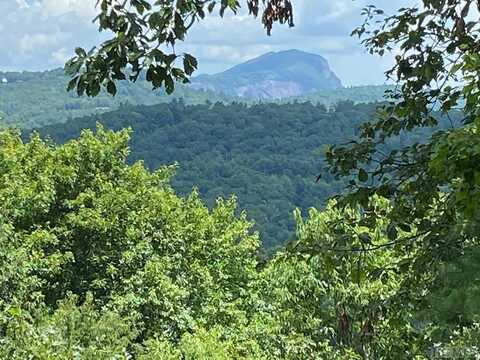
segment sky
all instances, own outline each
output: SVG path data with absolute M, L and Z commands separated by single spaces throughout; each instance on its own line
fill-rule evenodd
M 383 84 L 385 82 L 384 71 L 393 63 L 390 56 L 380 57 L 369 55 L 359 43 L 358 39 L 350 37 L 351 30 L 362 22 L 361 9 L 369 3 L 374 3 L 388 12 L 407 4 L 407 0 L 292 0 L 295 13 L 295 28 L 290 28 L 276 24 L 271 37 L 267 36 L 259 20 L 251 18 L 243 12 L 235 16 L 229 15 L 224 18 L 212 16 L 194 26 L 184 42 L 177 49 L 191 53 L 199 59 L 199 69 L 196 74 L 220 72 L 234 65 L 271 51 L 287 50 L 293 48 L 318 54 L 326 58 L 333 70 L 345 85 Z M 96 14 L 95 6 L 96 0 L 0 0 L 0 71 L 43 70 L 61 67 L 72 55 L 75 47 L 80 46 L 90 49 L 94 45 L 105 39 L 106 34 L 97 33 L 97 25 L 91 22 Z

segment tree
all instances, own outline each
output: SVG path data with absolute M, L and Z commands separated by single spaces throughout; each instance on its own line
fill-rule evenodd
M 117 130 L 124 128 L 132 128 L 129 161 L 142 160 L 148 169 L 157 169 L 166 164 L 179 163 L 179 168 L 172 180 L 172 186 L 181 194 L 188 194 L 196 186 L 201 197 L 209 207 L 214 206 L 217 197 L 237 196 L 239 205 L 255 222 L 255 229 L 260 232 L 263 246 L 267 251 L 282 245 L 294 232 L 293 210 L 298 207 L 305 211 L 311 206 L 321 207 L 329 197 L 342 191 L 347 182 L 333 180 L 327 172 L 321 182 L 315 183 L 312 179 L 318 168 L 319 147 L 327 143 L 342 144 L 353 136 L 358 125 L 375 111 L 375 104 L 359 104 L 344 110 L 327 111 L 325 107 L 305 103 L 277 105 L 273 104 L 261 104 L 249 106 L 242 104 L 224 104 L 187 106 L 174 101 L 169 104 L 160 104 L 152 106 L 128 106 L 116 111 L 87 118 L 77 118 L 62 124 L 57 124 L 38 129 L 41 137 L 49 137 L 57 143 L 63 143 L 79 136 L 84 128 L 95 130 L 98 120 L 108 129 Z M 24 132 L 23 138 L 28 138 L 28 133 Z
M 326 358 L 331 359 L 377 359 L 410 358 L 423 359 L 426 351 L 432 344 L 428 331 L 420 324 L 415 324 L 415 310 L 401 302 L 400 292 L 405 274 L 387 271 L 405 259 L 395 257 L 393 250 L 387 247 L 381 248 L 375 252 L 362 252 L 370 242 L 388 244 L 386 215 L 391 210 L 386 199 L 372 199 L 371 205 L 384 213 L 371 228 L 356 224 L 352 225 L 352 219 L 361 218 L 362 214 L 358 209 L 351 208 L 339 209 L 332 200 L 323 211 L 311 209 L 304 220 L 296 210 L 297 233 L 295 239 L 286 251 L 280 252 L 267 264 L 259 279 L 257 286 L 266 304 L 258 310 L 253 322 L 261 332 L 256 335 L 266 348 L 272 348 L 277 358 L 296 359 Z M 353 241 L 355 245 L 354 250 L 347 246 Z
M 105 359 L 119 358 L 127 353 L 127 349 L 138 334 L 134 323 L 111 311 L 98 311 L 92 303 L 93 299 L 89 296 L 83 304 L 78 306 L 76 297 L 71 297 L 60 302 L 58 308 L 51 313 L 42 305 L 29 311 L 12 305 L 1 311 L 2 317 L 1 324 L 2 332 L 0 352 L 0 359 L 23 359 L 32 358 L 45 360 L 50 359 L 68 360 L 73 358 L 92 359 Z
M 126 165 L 128 130 L 116 133 L 99 128 L 96 134 L 86 130 L 80 138 L 56 147 L 34 136 L 24 145 L 17 134 L 6 131 L 0 133 L 0 261 L 0 313 L 16 307 L 28 313 L 38 307 L 54 312 L 60 303 L 74 295 L 80 305 L 91 297 L 91 307 L 98 311 L 111 310 L 122 316 L 135 320 L 136 336 L 146 338 L 155 334 L 167 340 L 176 340 L 186 332 L 203 327 L 210 328 L 218 324 L 234 324 L 246 316 L 249 283 L 255 278 L 257 237 L 249 231 L 251 224 L 242 216 L 236 218 L 234 201 L 219 201 L 211 211 L 204 206 L 194 192 L 186 198 L 177 197 L 167 183 L 173 169 L 167 167 L 150 174 L 141 163 Z M 0 334 L 4 334 L 9 325 L 8 321 L 0 324 Z
M 337 177 L 351 176 L 349 193 L 341 196 L 341 204 L 356 204 L 363 207 L 366 216 L 360 222 L 369 225 L 380 215 L 369 204 L 369 198 L 375 194 L 391 200 L 393 210 L 388 214 L 390 244 L 400 254 L 411 254 L 410 260 L 402 269 L 413 267 L 418 278 L 428 269 L 434 275 L 438 265 L 462 255 L 466 248 L 478 245 L 480 212 L 478 187 L 480 183 L 480 151 L 478 114 L 479 110 L 480 58 L 478 52 L 480 45 L 480 24 L 477 20 L 480 3 L 469 0 L 434 1 L 424 0 L 419 7 L 408 7 L 389 17 L 373 6 L 365 8 L 366 22 L 352 33 L 363 39 L 363 43 L 372 54 L 382 55 L 390 51 L 396 51 L 395 64 L 386 75 L 398 83 L 396 89 L 388 93 L 388 104 L 379 108 L 377 119 L 362 125 L 358 138 L 344 146 L 333 147 L 327 154 L 328 167 Z M 392 137 L 419 128 L 436 126 L 441 118 L 449 118 L 451 125 L 449 129 L 437 131 L 426 141 L 388 151 L 384 147 Z M 401 236 L 401 230 L 415 229 L 415 234 Z
M 197 60 L 189 54 L 178 55 L 175 51 L 175 44 L 179 41 L 183 41 L 190 28 L 198 21 L 204 18 L 207 13 L 212 13 L 217 7 L 222 17 L 227 9 L 235 13 L 240 9 L 240 2 L 236 0 L 159 0 L 153 4 L 146 0 L 97 0 L 99 13 L 95 19 L 99 26 L 100 31 L 109 30 L 113 32 L 113 37 L 90 51 L 80 48 L 75 49 L 76 56 L 69 60 L 64 69 L 72 78 L 68 86 L 69 90 L 75 89 L 79 95 L 97 96 L 103 86 L 113 96 L 116 92 L 115 80 L 129 80 L 136 81 L 143 71 L 147 80 L 156 88 L 164 86 L 167 93 L 173 92 L 176 81 L 185 83 L 197 67 Z M 261 21 L 270 35 L 274 22 L 287 23 L 293 27 L 293 10 L 290 0 L 261 0 L 264 7 Z M 260 0 L 245 0 L 250 15 L 258 16 L 260 9 Z M 182 58 L 182 67 L 175 63 Z
M 474 241 L 479 224 L 477 159 L 480 155 L 476 148 L 477 131 L 479 67 L 480 61 L 477 50 L 480 46 L 478 14 L 473 8 L 480 5 L 472 0 L 423 0 L 420 7 L 405 7 L 390 17 L 373 5 L 365 8 L 366 22 L 352 32 L 358 35 L 372 54 L 384 55 L 388 51 L 396 50 L 395 64 L 387 75 L 398 83 L 397 89 L 388 92 L 390 103 L 379 110 L 377 118 L 361 127 L 359 137 L 346 146 L 334 147 L 326 156 L 332 174 L 343 177 L 352 175 L 350 192 L 340 203 L 360 204 L 365 207 L 366 217 L 362 222 L 367 223 L 377 216 L 368 206 L 368 199 L 375 194 L 392 200 L 396 204 L 390 215 L 390 233 L 392 245 L 397 244 L 404 250 L 417 245 L 420 253 L 412 262 L 419 269 L 460 253 L 464 244 Z M 89 53 L 77 48 L 77 56 L 67 63 L 66 70 L 73 78 L 68 87 L 92 96 L 97 95 L 103 84 L 111 93 L 115 93 L 114 80 L 125 79 L 136 80 L 143 70 L 154 87 L 165 86 L 168 91 L 173 91 L 174 80 L 185 81 L 196 67 L 196 61 L 188 54 L 183 55 L 183 69 L 175 67 L 176 53 L 168 54 L 159 49 L 161 45 L 174 46 L 178 40 L 183 40 L 190 27 L 216 6 L 216 2 L 194 0 L 157 2 L 153 7 L 145 0 L 132 0 L 121 3 L 111 0 L 99 1 L 100 13 L 96 19 L 101 30 L 113 30 L 114 37 Z M 391 137 L 419 127 L 435 126 L 441 117 L 451 118 L 452 130 L 436 132 L 429 141 L 385 152 L 384 145 Z M 292 23 L 292 5 L 290 1 L 266 0 L 262 20 L 269 33 L 275 21 Z M 240 5 L 239 1 L 220 1 L 220 16 L 228 9 L 236 13 Z M 397 239 L 398 229 L 416 227 L 417 233 L 412 238 Z M 249 11 L 254 17 L 258 14 L 260 1 L 246 0 Z
M 395 90 L 387 91 L 390 102 L 379 110 L 377 119 L 362 125 L 359 136 L 346 146 L 334 147 L 327 155 L 329 170 L 338 177 L 355 176 L 350 181 L 351 191 L 340 203 L 360 204 L 365 207 L 366 217 L 362 222 L 367 223 L 377 216 L 368 206 L 368 199 L 374 194 L 393 200 L 396 208 L 390 214 L 390 233 L 392 245 L 397 244 L 404 250 L 419 245 L 419 255 L 412 262 L 419 270 L 460 253 L 463 245 L 474 240 L 478 232 L 479 202 L 477 165 L 480 154 L 476 148 L 478 120 L 478 92 L 480 58 L 477 51 L 480 46 L 478 14 L 473 8 L 480 5 L 472 0 L 423 0 L 420 7 L 405 7 L 390 17 L 372 5 L 365 8 L 366 22 L 352 32 L 358 35 L 371 53 L 381 55 L 396 49 L 395 65 L 386 74 L 398 84 Z M 69 87 L 92 96 L 98 94 L 103 83 L 111 93 L 115 93 L 114 80 L 126 78 L 126 73 L 131 80 L 137 79 L 143 69 L 148 81 L 152 81 L 154 87 L 165 85 L 167 91 L 173 91 L 175 79 L 184 81 L 197 65 L 190 55 L 184 55 L 183 69 L 174 68 L 175 54 L 166 54 L 157 47 L 163 44 L 172 45 L 183 39 L 191 25 L 204 16 L 205 11 L 214 11 L 216 1 L 159 1 L 153 8 L 147 1 L 133 0 L 120 4 L 111 0 L 99 1 L 100 13 L 97 19 L 101 30 L 111 29 L 115 37 L 87 54 L 83 49 L 77 49 L 77 56 L 67 64 L 66 69 L 73 77 Z M 427 142 L 415 144 L 385 152 L 384 144 L 392 137 L 417 128 L 437 125 L 440 117 L 450 118 L 452 126 L 450 130 L 436 132 Z M 269 34 L 274 21 L 292 23 L 292 4 L 288 1 L 263 1 L 265 7 L 262 20 Z M 398 228 L 417 228 L 416 236 L 406 239 L 397 239 Z M 227 9 L 237 12 L 240 3 L 225 0 L 220 3 L 220 15 Z M 248 0 L 247 4 L 251 14 L 257 16 L 259 9 L 259 1 Z
M 0 358 L 20 359 L 33 356 L 39 359 L 101 358 L 240 359 L 303 358 L 320 354 L 338 354 L 338 360 L 360 352 L 350 343 L 339 349 L 330 344 L 329 332 L 336 321 L 336 301 L 340 297 L 345 308 L 357 317 L 355 331 L 370 307 L 375 310 L 380 295 L 388 296 L 398 286 L 396 281 L 384 283 L 380 280 L 358 288 L 355 282 L 360 276 L 355 260 L 344 257 L 316 256 L 314 262 L 278 259 L 264 271 L 257 269 L 256 253 L 258 240 L 243 215 L 236 217 L 234 200 L 220 201 L 209 211 L 194 193 L 184 199 L 176 196 L 168 183 L 173 168 L 162 168 L 151 174 L 139 163 L 126 165 L 128 131 L 112 132 L 100 128 L 95 132 L 86 129 L 77 139 L 56 147 L 34 135 L 24 144 L 18 134 L 6 131 L 0 133 L 0 326 Z M 332 207 L 323 213 L 312 210 L 308 223 L 299 220 L 298 239 L 308 241 L 318 235 L 329 247 L 333 232 L 326 220 L 342 223 L 346 214 Z M 369 256 L 365 264 L 371 267 L 383 264 L 384 258 Z M 319 309 L 315 299 L 321 299 L 327 306 Z M 349 235 L 360 229 L 347 227 L 345 233 Z M 321 337 L 317 325 L 328 333 Z M 332 267 L 337 269 L 333 276 L 327 276 Z M 292 293 L 296 301 L 285 301 Z M 380 331 L 378 341 L 387 339 Z M 314 286 L 311 299 L 309 286 Z

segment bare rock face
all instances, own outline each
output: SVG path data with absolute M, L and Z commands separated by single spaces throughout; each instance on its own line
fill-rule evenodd
M 262 99 L 275 98 L 281 98 L 293 96 L 301 96 L 304 92 L 302 88 L 297 82 L 290 81 L 265 80 L 249 85 L 241 86 L 235 89 L 237 96 L 251 98 L 258 98 Z
M 327 61 L 321 56 L 297 50 L 290 50 L 278 52 L 272 52 L 238 65 L 221 73 L 210 75 L 202 75 L 193 79 L 190 86 L 195 89 L 210 90 L 228 95 L 256 99 L 269 99 L 299 96 L 312 92 L 338 89 L 342 87 L 341 82 L 329 66 Z

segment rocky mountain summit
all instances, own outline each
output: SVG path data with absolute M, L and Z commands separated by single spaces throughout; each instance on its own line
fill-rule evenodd
M 211 75 L 201 75 L 192 79 L 191 88 L 206 90 L 222 93 L 226 95 L 260 99 L 270 99 L 304 95 L 313 92 L 338 89 L 342 87 L 342 83 L 336 75 L 330 68 L 328 62 L 322 56 L 297 50 L 289 50 L 277 52 L 270 52 L 256 58 L 235 66 L 223 72 Z

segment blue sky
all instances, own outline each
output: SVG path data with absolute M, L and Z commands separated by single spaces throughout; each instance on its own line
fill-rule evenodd
M 392 62 L 390 57 L 379 58 L 367 54 L 357 40 L 349 36 L 352 29 L 362 21 L 361 10 L 366 4 L 373 3 L 380 7 L 390 11 L 412 2 L 405 0 L 292 0 L 295 8 L 295 27 L 290 29 L 276 25 L 271 37 L 267 37 L 259 21 L 242 14 L 221 19 L 217 16 L 211 16 L 205 21 L 194 26 L 185 43 L 179 48 L 197 56 L 200 66 L 198 74 L 219 72 L 231 66 L 270 51 L 284 50 L 294 48 L 319 54 L 325 57 L 345 85 L 380 84 L 384 82 L 384 72 Z M 71 56 L 76 45 L 89 48 L 102 39 L 91 19 L 95 16 L 94 0 L 0 0 L 0 70 L 43 70 L 59 67 Z

